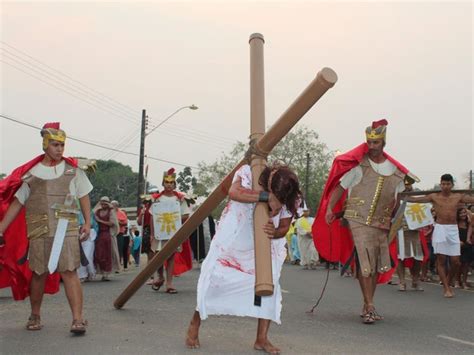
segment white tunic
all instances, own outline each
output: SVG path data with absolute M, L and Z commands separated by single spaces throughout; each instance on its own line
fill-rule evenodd
M 348 194 L 350 198 L 351 192 L 353 187 L 360 183 L 362 179 L 363 173 L 361 166 L 357 164 L 357 166 L 348 171 L 346 174 L 344 174 L 340 180 L 340 185 L 345 189 L 349 189 Z M 374 171 L 383 176 L 390 176 L 394 174 L 396 170 L 396 166 L 387 159 L 381 163 L 376 163 L 369 159 L 368 160 L 371 166 Z M 395 193 L 395 197 L 400 192 L 404 191 L 405 188 L 403 180 L 397 187 Z
M 93 187 L 84 171 L 76 167 L 76 176 L 71 180 L 69 188 L 71 195 L 79 199 L 87 195 L 92 191 Z M 39 163 L 29 170 L 29 173 L 36 177 L 47 180 L 57 179 L 63 175 L 65 168 L 65 161 L 63 160 L 57 165 L 52 167 Z M 30 189 L 27 183 L 25 181 L 14 195 L 23 206 L 30 196 Z
M 205 319 L 210 315 L 224 315 L 247 316 L 272 320 L 280 325 L 281 303 L 282 299 L 279 281 L 282 266 L 286 257 L 285 238 L 273 239 L 271 243 L 272 269 L 274 288 L 273 296 L 264 296 L 261 300 L 261 306 L 254 306 L 255 267 L 254 250 L 253 215 L 255 203 L 243 203 L 230 200 L 223 212 L 208 254 L 202 266 L 197 289 L 197 306 L 201 319 Z M 251 190 L 252 182 L 251 171 L 249 165 L 244 165 L 236 172 L 233 183 L 240 177 L 242 186 Z M 284 208 L 272 219 L 276 228 L 282 218 L 291 218 L 291 213 Z

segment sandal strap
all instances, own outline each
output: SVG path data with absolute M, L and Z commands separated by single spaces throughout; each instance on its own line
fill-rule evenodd
M 375 322 L 375 311 L 371 310 L 366 313 L 364 317 L 364 323 L 371 323 Z

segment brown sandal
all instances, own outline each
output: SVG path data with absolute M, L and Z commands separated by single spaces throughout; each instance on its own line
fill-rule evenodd
M 374 318 L 376 321 L 380 321 L 384 319 L 385 318 L 374 309 L 372 312 L 373 312 Z
M 26 327 L 27 330 L 34 331 L 41 330 L 42 327 L 40 317 L 39 315 L 35 315 L 31 314 L 27 322 Z
M 163 285 L 165 281 L 166 280 L 159 280 L 157 281 L 152 283 L 152 284 L 151 288 L 155 291 L 159 291 L 159 290 Z
M 80 320 L 74 319 L 76 320 L 73 320 L 70 330 L 70 332 L 79 335 L 85 334 L 87 325 L 88 325 L 87 320 Z
M 365 324 L 373 324 L 376 320 L 375 316 L 375 312 L 372 310 L 373 311 L 369 311 L 364 315 L 363 322 Z

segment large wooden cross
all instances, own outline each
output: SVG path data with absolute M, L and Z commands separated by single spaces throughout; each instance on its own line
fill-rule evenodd
M 264 39 L 261 34 L 255 33 L 250 36 L 251 68 L 251 137 L 252 167 L 253 181 L 258 182 L 259 173 L 265 163 L 265 157 L 304 115 L 337 81 L 337 75 L 331 68 L 324 68 L 318 72 L 316 77 L 265 134 L 264 107 L 263 47 Z M 165 245 L 161 251 L 153 257 L 147 265 L 115 300 L 114 305 L 117 309 L 121 308 L 148 279 L 177 249 L 193 232 L 199 225 L 227 196 L 235 172 L 243 165 L 249 162 L 243 158 L 214 190 L 203 203 L 187 220 L 169 241 Z M 256 295 L 272 295 L 273 289 L 271 266 L 270 241 L 263 233 L 261 226 L 268 220 L 268 212 L 264 204 L 257 204 L 255 215 L 257 219 L 254 224 L 256 235 Z M 262 218 L 267 218 L 263 222 Z

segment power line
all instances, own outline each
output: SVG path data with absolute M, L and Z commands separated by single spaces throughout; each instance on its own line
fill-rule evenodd
M 71 90 L 78 93 L 79 95 L 83 95 L 96 102 L 107 107 L 108 108 L 126 117 L 130 117 L 131 113 L 122 109 L 118 106 L 110 103 L 103 100 L 103 98 L 84 89 L 78 85 L 68 82 L 58 75 L 47 71 L 35 64 L 30 62 L 23 58 L 11 52 L 4 48 L 0 48 L 2 51 L 8 54 L 2 53 L 2 56 L 9 60 L 11 60 L 20 65 L 45 77 L 49 80 L 54 81 L 68 90 Z M 138 111 L 131 114 L 138 114 Z M 21 60 L 21 62 L 16 59 L 17 58 Z M 16 58 L 12 58 L 13 55 Z M 22 63 L 23 62 L 28 63 L 26 64 Z
M 31 76 L 40 81 L 61 91 L 62 91 L 71 96 L 75 97 L 75 98 L 95 107 L 105 112 L 132 123 L 137 124 L 137 122 L 126 118 L 95 104 L 90 102 L 85 99 L 75 95 L 59 87 L 40 78 L 33 74 L 27 72 L 10 63 L 6 62 L 5 61 L 0 59 L 0 62 L 2 62 L 30 76 Z
M 66 74 L 56 69 L 37 59 L 25 52 L 20 50 L 9 44 L 4 41 L 0 40 L 0 42 L 19 53 L 48 68 L 55 72 L 60 74 L 69 79 L 94 92 L 99 95 L 121 106 L 125 109 L 129 110 L 134 114 L 139 111 L 127 105 L 122 103 L 111 97 L 103 93 L 88 86 Z
M 99 144 L 95 143 L 79 138 L 74 137 L 68 135 L 68 139 L 96 147 L 113 151 L 118 152 L 122 154 L 138 156 L 139 154 L 131 152 L 116 149 Z M 0 118 L 1 117 L 8 120 L 34 129 L 41 130 L 42 128 L 13 118 L 2 114 L 0 114 Z M 167 163 L 186 167 L 188 166 L 194 169 L 199 170 L 199 168 L 189 165 L 158 158 L 149 156 L 148 155 L 148 159 Z
M 229 147 L 221 144 L 229 145 L 229 142 L 222 141 L 217 143 L 218 138 L 207 135 L 197 132 L 192 132 L 191 130 L 179 129 L 175 130 L 175 132 L 178 131 L 179 133 L 173 133 L 173 131 L 168 131 L 169 135 L 184 139 L 200 144 L 212 145 L 220 149 L 226 149 Z M 0 60 L 6 64 L 11 66 L 20 71 L 37 79 L 66 93 L 98 108 L 106 112 L 114 115 L 122 119 L 126 119 L 128 122 L 137 123 L 121 116 L 118 116 L 114 113 L 104 109 L 94 104 L 87 101 L 82 98 L 70 93 L 55 85 L 45 81 L 41 79 L 30 73 L 26 72 L 12 64 L 4 61 Z M 125 137 L 120 140 L 115 145 L 116 149 L 117 147 L 124 148 L 129 146 L 133 140 L 135 140 L 137 136 L 131 137 L 130 138 L 128 133 Z M 162 123 L 152 126 L 152 132 L 166 122 L 162 122 Z M 208 139 L 212 139 L 213 141 L 211 144 Z M 112 157 L 117 154 L 112 153 Z M 14 61 L 20 64 L 18 61 Z M 32 70 L 36 71 L 34 68 Z M 7 58 L 11 60 L 11 58 Z
M 186 128 L 189 126 L 183 126 L 183 124 L 177 123 L 180 121 L 170 121 L 166 123 L 166 126 L 171 126 L 175 128 L 180 130 L 183 129 L 187 130 L 191 130 L 194 132 L 198 132 L 209 137 L 214 137 L 214 135 L 208 129 L 204 130 L 199 130 L 201 129 L 193 127 L 189 128 Z M 235 138 L 231 138 L 226 136 L 219 135 L 218 137 L 224 141 L 231 142 L 229 143 L 233 143 L 235 142 Z
M 172 126 L 167 128 L 167 130 L 171 128 L 180 132 L 187 132 L 192 134 L 195 135 L 201 136 L 207 139 L 219 140 L 221 143 L 228 144 L 235 144 L 237 140 L 225 137 L 224 137 L 217 135 L 213 135 L 195 128 L 186 128 L 171 122 L 167 122 L 165 126 Z M 151 125 L 151 127 L 156 127 L 153 125 Z
M 102 98 L 89 92 L 81 87 L 82 86 L 93 91 L 106 98 L 117 103 L 121 106 L 127 107 L 127 109 L 132 110 L 129 106 L 122 104 L 106 95 L 99 92 L 78 81 L 66 74 L 52 67 L 3 41 L 0 42 L 34 61 L 39 63 L 43 66 L 50 69 L 50 72 L 5 48 L 0 49 L 9 54 L 4 58 L 11 60 L 25 68 L 59 84 L 62 87 L 58 87 L 50 82 L 46 82 L 31 73 L 25 71 L 10 63 L 3 61 L 6 64 L 42 82 L 66 93 L 78 99 L 117 117 L 117 114 L 126 116 L 123 118 L 130 122 L 137 123 L 133 118 L 130 120 L 127 112 L 118 107 L 102 101 Z M 215 146 L 221 149 L 228 149 L 224 147 L 220 144 L 233 144 L 234 142 L 229 139 L 217 136 L 211 136 L 201 131 L 195 129 L 191 130 L 182 128 L 177 128 L 181 136 L 186 136 L 185 132 L 188 133 L 187 138 L 191 141 L 203 144 L 209 144 L 209 138 L 212 140 Z M 115 148 L 119 147 L 121 148 L 129 146 L 135 138 L 131 138 L 129 134 L 127 134 L 115 144 Z M 69 92 L 70 89 L 82 96 L 86 96 L 88 100 L 92 100 L 101 105 L 107 106 L 107 110 L 77 96 Z M 156 125 L 151 125 L 152 131 L 156 129 L 167 121 L 166 120 Z M 69 79 L 80 84 L 81 86 L 71 83 L 63 79 L 60 75 Z M 13 56 L 28 64 L 27 65 L 9 56 Z M 108 110 L 115 110 L 114 114 Z M 59 73 L 61 75 L 54 74 L 53 72 Z M 190 138 L 189 134 L 193 136 Z

